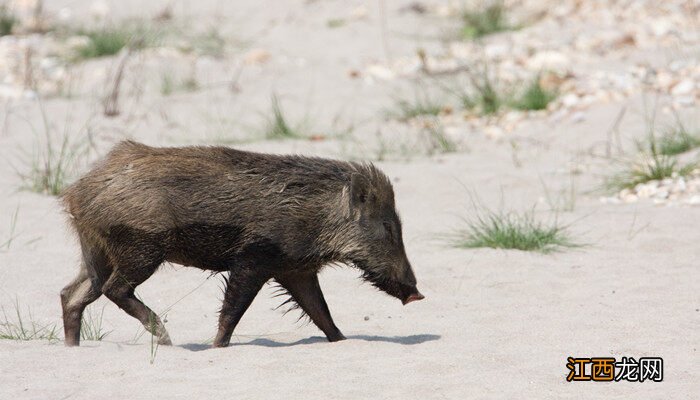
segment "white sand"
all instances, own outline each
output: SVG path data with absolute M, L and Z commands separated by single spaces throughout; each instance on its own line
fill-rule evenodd
M 221 296 L 220 279 L 194 269 L 167 265 L 137 290 L 145 303 L 161 314 L 167 311 L 167 327 L 175 345 L 158 348 L 153 359 L 149 335 L 140 335 L 139 323 L 102 297 L 90 308 L 95 315 L 104 308 L 103 329 L 110 334 L 101 342 L 83 341 L 80 348 L 65 348 L 60 342 L 0 340 L 0 399 L 304 398 L 309 399 L 405 398 L 417 399 L 510 398 L 697 398 L 700 388 L 698 345 L 700 340 L 699 208 L 680 205 L 657 207 L 648 202 L 631 205 L 602 204 L 592 191 L 612 166 L 586 156 L 587 149 L 606 140 L 607 131 L 622 106 L 630 108 L 620 127 L 627 139 L 643 135 L 643 108 L 638 98 L 592 106 L 581 123 L 540 118 L 521 124 L 507 139 L 494 141 L 477 132 L 463 134 L 467 149 L 456 154 L 377 163 L 393 179 L 408 253 L 426 300 L 405 306 L 357 280 L 357 270 L 337 269 L 322 272 L 321 282 L 334 319 L 349 340 L 330 344 L 314 326 L 295 323 L 297 314 L 271 310 L 281 301 L 271 298 L 270 286 L 261 292 L 236 329 L 230 348 L 210 350 L 206 344 L 215 334 Z M 152 89 L 143 98 L 123 100 L 130 111 L 112 121 L 98 115 L 92 123 L 98 137 L 93 157 L 106 151 L 113 142 L 129 136 L 153 144 L 211 143 L 222 132 L 249 133 L 267 108 L 271 91 L 278 92 L 292 114 L 299 116 L 311 108 L 317 132 L 327 130 L 336 114 L 358 124 L 357 137 L 371 137 L 394 90 L 393 82 L 370 85 L 348 78 L 348 69 L 362 70 L 370 60 L 384 61 L 376 2 L 367 2 L 368 18 L 331 30 L 326 27 L 327 19 L 347 16 L 366 2 L 241 1 L 238 7 L 214 0 L 173 7 L 176 16 L 202 17 L 201 26 L 216 20 L 224 33 L 271 53 L 270 62 L 245 69 L 237 95 L 224 88 L 159 97 L 157 73 L 151 80 Z M 0 174 L 0 244 L 9 236 L 12 215 L 19 206 L 15 241 L 0 253 L 0 303 L 12 320 L 16 298 L 38 323 L 61 325 L 59 290 L 76 275 L 80 252 L 55 198 L 16 189 L 22 184 L 13 169 L 34 136 L 22 117 L 38 123 L 36 101 L 16 98 L 0 121 L 8 121 L 0 139 Z M 548 255 L 516 251 L 455 249 L 441 236 L 461 226 L 458 218 L 470 215 L 469 190 L 476 192 L 485 204 L 525 210 L 544 196 L 543 180 L 553 191 L 569 183 L 568 166 L 576 156 L 593 166 L 577 177 L 576 209 L 558 215 L 585 247 Z M 664 357 L 664 383 L 624 383 L 566 382 L 566 356 L 589 357 Z M 405 34 L 436 35 L 448 26 L 441 19 L 432 24 L 414 15 L 397 13 L 403 2 L 388 1 L 392 55 L 412 54 L 418 40 Z M 77 127 L 92 115 L 100 92 L 89 85 L 74 99 L 46 99 L 47 114 L 59 132 L 70 115 Z M 294 141 L 277 143 L 260 141 L 239 146 L 245 149 L 345 157 L 337 142 Z M 108 1 L 116 15 L 154 14 L 169 2 Z M 230 63 L 213 61 L 201 79 L 214 82 L 229 79 L 244 50 L 233 50 Z M 54 11 L 70 6 L 76 20 L 87 19 L 89 1 L 58 1 L 46 6 Z M 420 45 L 437 50 L 439 43 L 421 38 Z M 540 202 L 541 218 L 554 218 Z M 638 52 L 635 57 L 647 60 L 655 55 Z M 111 61 L 94 61 L 89 66 L 110 65 Z M 136 66 L 166 63 L 157 59 Z M 624 70 L 627 60 L 612 66 Z M 510 140 L 518 143 L 515 156 Z

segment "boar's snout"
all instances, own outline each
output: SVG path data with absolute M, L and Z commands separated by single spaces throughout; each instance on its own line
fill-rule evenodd
M 406 260 L 403 264 L 402 268 L 403 276 L 399 279 L 400 283 L 399 282 L 400 290 L 401 294 L 400 299 L 403 305 L 416 301 L 424 299 L 425 297 L 416 287 L 417 282 L 414 274 L 409 262 Z
M 403 305 L 405 305 L 411 302 L 421 300 L 425 298 L 425 296 L 420 293 L 416 288 L 415 292 L 409 295 L 409 296 L 402 300 Z

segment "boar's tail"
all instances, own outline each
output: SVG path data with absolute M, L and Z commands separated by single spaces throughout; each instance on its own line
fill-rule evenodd
M 75 212 L 77 208 L 76 199 L 77 186 L 78 182 L 76 182 L 69 186 L 63 190 L 59 197 L 65 211 L 70 219 L 71 225 L 75 226 L 76 222 L 75 219 L 76 217 Z

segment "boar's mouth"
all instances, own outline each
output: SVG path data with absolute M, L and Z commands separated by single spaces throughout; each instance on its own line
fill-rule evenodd
M 418 290 L 415 284 L 405 284 L 394 279 L 385 277 L 381 274 L 374 271 L 364 269 L 361 265 L 356 263 L 356 266 L 363 270 L 362 279 L 369 282 L 378 289 L 390 295 L 399 299 L 405 305 L 411 302 L 424 299 L 424 297 Z

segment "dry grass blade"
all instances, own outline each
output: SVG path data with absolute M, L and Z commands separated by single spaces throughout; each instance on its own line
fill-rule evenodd
M 59 340 L 56 324 L 40 324 L 35 321 L 29 308 L 27 308 L 27 317 L 23 316 L 19 302 L 17 299 L 14 304 L 15 312 L 15 319 L 13 320 L 8 316 L 4 307 L 2 309 L 3 319 L 0 323 L 0 339 L 24 341 L 33 340 L 45 340 L 54 341 Z

